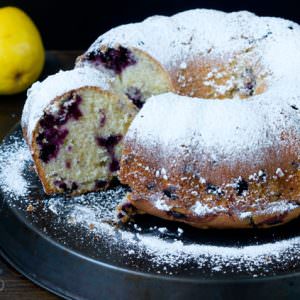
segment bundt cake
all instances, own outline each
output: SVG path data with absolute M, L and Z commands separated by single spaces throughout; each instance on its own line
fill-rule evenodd
M 22 118 L 22 125 L 25 137 L 30 147 L 37 172 L 47 194 L 66 192 L 72 194 L 77 194 L 105 188 L 117 174 L 121 152 L 120 144 L 126 132 L 129 125 L 138 110 L 127 97 L 110 92 L 110 80 L 105 74 L 90 68 L 80 68 L 69 71 L 61 72 L 49 77 L 44 81 L 35 83 L 29 91 Z
M 202 228 L 266 227 L 284 223 L 300 215 L 299 164 L 300 131 L 298 126 L 300 119 L 299 112 L 300 102 L 298 69 L 300 65 L 300 56 L 296 54 L 300 45 L 300 27 L 292 22 L 276 18 L 258 17 L 248 12 L 226 13 L 203 10 L 194 10 L 176 15 L 170 18 L 159 17 L 151 18 L 141 24 L 124 26 L 113 30 L 98 40 L 112 47 L 118 40 L 123 47 L 143 49 L 160 63 L 171 80 L 174 93 L 160 95 L 148 100 L 131 125 L 125 139 L 120 175 L 121 182 L 130 186 L 132 191 L 128 196 L 129 202 L 137 209 L 162 218 L 183 222 Z M 156 36 L 165 37 L 158 47 L 154 39 L 161 40 Z M 156 33 L 146 35 L 148 30 Z M 137 43 L 142 40 L 142 47 Z
M 212 227 L 221 228 L 267 227 L 284 223 L 300 215 L 298 183 L 300 136 L 299 122 L 300 90 L 298 70 L 300 66 L 300 27 L 296 23 L 278 18 L 258 17 L 248 12 L 225 13 L 212 10 L 197 9 L 180 13 L 171 17 L 155 16 L 138 23 L 119 26 L 100 36 L 86 52 L 78 58 L 74 70 L 57 75 L 32 88 L 25 106 L 22 125 L 32 150 L 37 169 L 47 192 L 74 192 L 79 193 L 108 185 L 111 178 L 118 175 L 121 182 L 131 188 L 125 207 L 202 228 Z M 63 86 L 70 75 L 88 72 L 87 80 L 67 88 Z M 87 93 L 92 90 L 93 104 L 86 114 L 83 108 L 86 96 L 76 97 L 80 90 Z M 64 80 L 57 79 L 47 89 L 47 83 L 61 76 Z M 68 153 L 69 144 L 73 150 L 73 144 L 78 145 L 75 151 Z M 120 172 L 117 165 L 123 147 Z M 69 168 L 69 159 L 76 170 Z

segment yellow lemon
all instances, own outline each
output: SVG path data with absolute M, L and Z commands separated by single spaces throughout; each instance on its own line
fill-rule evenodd
M 30 18 L 20 9 L 13 7 L 5 7 L 0 9 L 0 94 L 14 94 L 22 91 L 29 87 L 39 76 L 43 68 L 45 57 L 44 49 L 40 35 L 36 27 Z

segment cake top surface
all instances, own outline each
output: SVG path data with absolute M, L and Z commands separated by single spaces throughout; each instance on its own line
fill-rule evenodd
M 27 93 L 27 100 L 24 107 L 21 122 L 23 127 L 27 127 L 28 138 L 31 142 L 31 135 L 39 119 L 43 114 L 44 110 L 55 98 L 64 94 L 65 93 L 78 88 L 86 86 L 93 86 L 98 87 L 104 90 L 108 90 L 110 87 L 110 80 L 109 75 L 89 67 L 85 67 L 83 68 L 79 68 L 68 71 L 61 71 L 54 75 L 48 77 L 43 81 L 34 83 Z
M 244 11 L 229 13 L 214 10 L 202 9 L 196 9 L 185 11 L 169 17 L 161 16 L 153 16 L 139 23 L 135 23 L 119 26 L 110 30 L 99 37 L 86 52 L 97 51 L 102 45 L 115 48 L 118 44 L 127 47 L 138 48 L 148 53 L 168 69 L 186 62 L 200 56 L 220 57 L 229 60 L 228 55 L 249 52 L 255 52 L 257 56 L 263 60 L 263 64 L 280 76 L 285 67 L 277 64 L 279 60 L 277 56 L 282 56 L 286 53 L 296 53 L 300 45 L 299 37 L 300 31 L 299 25 L 293 22 L 279 18 L 267 17 L 259 17 L 252 13 Z M 299 61 L 299 55 L 296 55 Z
M 245 100 L 236 99 L 226 100 L 208 100 L 181 96 L 171 93 L 162 94 L 149 99 L 132 123 L 126 137 L 128 141 L 133 141 L 147 149 L 155 149 L 159 147 L 162 162 L 173 156 L 184 158 L 186 154 L 192 152 L 196 160 L 198 155 L 217 162 L 235 163 L 240 160 L 243 152 L 243 162 L 253 164 L 253 161 L 258 162 L 266 157 L 265 149 L 275 148 L 279 149 L 291 141 L 282 138 L 282 133 L 292 132 L 299 136 L 300 132 L 297 125 L 300 121 L 298 110 L 300 103 L 299 97 L 288 99 L 286 94 L 275 90 L 270 90 L 261 95 L 255 96 Z

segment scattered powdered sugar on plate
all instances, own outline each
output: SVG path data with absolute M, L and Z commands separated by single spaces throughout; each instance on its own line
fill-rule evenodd
M 11 139 L 15 140 L 8 146 L 4 149 L 0 149 L 0 181 L 1 187 L 4 192 L 8 193 L 13 196 L 23 196 L 27 194 L 28 190 L 28 183 L 22 174 L 24 167 L 24 163 L 30 159 L 30 153 L 24 141 L 19 139 Z
M 8 142 L 0 147 L 0 186 L 7 201 L 17 209 L 22 209 L 30 216 L 35 215 L 38 220 L 42 214 L 52 214 L 54 224 L 46 224 L 52 228 L 75 228 L 74 232 L 79 234 L 83 244 L 90 240 L 95 243 L 94 247 L 98 248 L 96 241 L 100 239 L 111 250 L 110 255 L 121 254 L 126 262 L 135 266 L 146 259 L 156 273 L 171 275 L 192 268 L 208 268 L 211 274 L 220 273 L 227 273 L 230 268 L 236 273 L 245 272 L 254 276 L 261 276 L 272 274 L 277 270 L 293 268 L 300 259 L 300 236 L 295 235 L 287 238 L 279 238 L 265 242 L 258 240 L 245 245 L 233 244 L 229 246 L 221 243 L 217 243 L 212 239 L 203 242 L 187 238 L 187 231 L 195 230 L 182 225 L 165 222 L 164 225 L 139 223 L 126 225 L 119 225 L 116 219 L 116 206 L 121 203 L 126 192 L 126 188 L 120 187 L 104 192 L 92 193 L 70 198 L 59 196 L 47 197 L 46 195 L 42 196 L 43 202 L 35 199 L 29 199 L 28 195 L 35 189 L 39 188 L 33 178 L 33 170 L 28 168 L 30 161 L 30 154 L 21 138 L 11 137 Z M 37 205 L 42 205 L 42 210 L 36 209 Z M 205 233 L 199 230 L 199 237 Z M 25 198 L 26 205 L 22 206 Z M 275 263 L 275 271 L 273 267 Z
M 256 267 L 266 267 L 272 262 L 281 262 L 285 254 L 289 256 L 292 252 L 299 260 L 299 256 L 295 250 L 299 251 L 299 246 L 300 238 L 295 238 L 288 240 L 272 243 L 242 247 L 228 247 L 200 244 L 185 244 L 181 241 L 175 240 L 172 242 L 167 242 L 163 239 L 155 236 L 145 236 L 138 234 L 137 246 L 152 256 L 151 261 L 156 264 L 166 264 L 170 266 L 176 266 L 188 263 L 189 261 L 193 261 L 197 263 L 199 267 L 209 263 L 212 269 L 222 271 L 229 265 L 235 266 L 239 269 L 245 268 L 249 271 L 254 271 Z M 133 240 L 134 237 L 132 233 L 127 233 L 122 235 L 122 239 L 126 241 Z
M 105 193 L 105 197 L 101 197 L 96 193 L 73 198 L 71 202 L 63 206 L 64 198 L 52 198 L 46 201 L 46 206 L 56 214 L 63 216 L 62 220 L 66 220 L 69 224 L 81 226 L 106 239 L 110 246 L 118 246 L 125 250 L 122 255 L 133 255 L 138 258 L 143 258 L 146 253 L 151 263 L 158 267 L 167 266 L 166 272 L 169 268 L 175 268 L 192 262 L 200 268 L 208 264 L 213 272 L 224 272 L 227 267 L 233 267 L 238 271 L 245 270 L 252 273 L 253 276 L 257 276 L 257 269 L 264 268 L 264 273 L 268 272 L 268 266 L 275 263 L 284 264 L 299 260 L 300 241 L 300 237 L 294 237 L 289 239 L 268 243 L 238 247 L 233 247 L 196 243 L 189 243 L 179 239 L 183 231 L 180 227 L 178 233 L 170 238 L 171 233 L 167 227 L 152 227 L 147 233 L 142 232 L 142 228 L 138 225 L 133 226 L 133 230 L 116 227 L 110 223 L 114 220 L 115 212 L 113 210 L 124 194 L 122 187 Z M 158 273 L 163 272 L 159 269 Z M 170 270 L 168 274 L 173 273 Z

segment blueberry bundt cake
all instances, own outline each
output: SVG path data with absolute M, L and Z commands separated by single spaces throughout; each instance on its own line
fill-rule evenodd
M 124 206 L 131 211 L 135 209 L 167 219 L 183 222 L 198 227 L 237 228 L 261 226 L 266 227 L 284 223 L 300 215 L 298 183 L 300 136 L 299 122 L 300 90 L 298 70 L 300 66 L 300 57 L 297 53 L 300 46 L 300 27 L 296 23 L 278 18 L 258 17 L 248 12 L 225 13 L 218 11 L 201 9 L 183 12 L 170 17 L 156 16 L 139 23 L 125 25 L 117 27 L 100 36 L 86 52 L 78 58 L 74 70 L 57 75 L 32 88 L 24 110 L 23 127 L 32 150 L 38 172 L 48 193 L 65 191 L 79 193 L 107 186 L 111 178 L 118 175 L 121 181 L 132 189 Z M 70 75 L 87 73 L 86 80 L 76 80 L 75 86 L 64 85 Z M 93 104 L 85 109 L 86 98 L 90 97 Z M 58 79 L 48 88 L 47 83 L 60 76 L 66 79 Z M 119 159 L 123 147 L 123 153 L 119 172 Z M 84 96 L 81 91 L 91 94 Z
M 299 165 L 300 135 L 300 77 L 297 71 L 300 67 L 300 57 L 297 53 L 300 46 L 300 29 L 298 25 L 282 19 L 261 17 L 245 12 L 226 14 L 221 12 L 197 10 L 179 14 L 169 18 L 158 17 L 145 22 L 162 28 L 150 37 L 137 35 L 143 42 L 143 47 L 156 48 L 157 43 L 153 43 L 154 36 L 168 32 L 156 58 L 170 76 L 175 92 L 186 97 L 171 93 L 159 95 L 149 99 L 132 123 L 125 139 L 120 175 L 121 182 L 130 186 L 129 203 L 139 210 L 162 218 L 186 223 L 201 228 L 226 228 L 266 227 L 284 223 L 300 215 Z M 133 33 L 126 41 L 126 32 L 131 32 L 132 25 L 112 31 L 128 48 L 133 42 Z M 173 28 L 175 33 L 171 33 L 169 28 Z M 107 37 L 102 39 L 107 43 Z
M 41 83 L 35 83 L 28 93 L 28 99 L 25 105 L 22 120 L 24 135 L 31 149 L 37 172 L 43 184 L 46 194 L 65 192 L 75 194 L 100 189 L 108 186 L 112 178 L 116 177 L 119 166 L 121 151 L 120 143 L 124 136 L 130 123 L 137 112 L 136 108 L 127 97 L 110 92 L 110 80 L 102 73 L 90 68 L 82 68 L 69 71 L 61 72 L 49 77 Z

